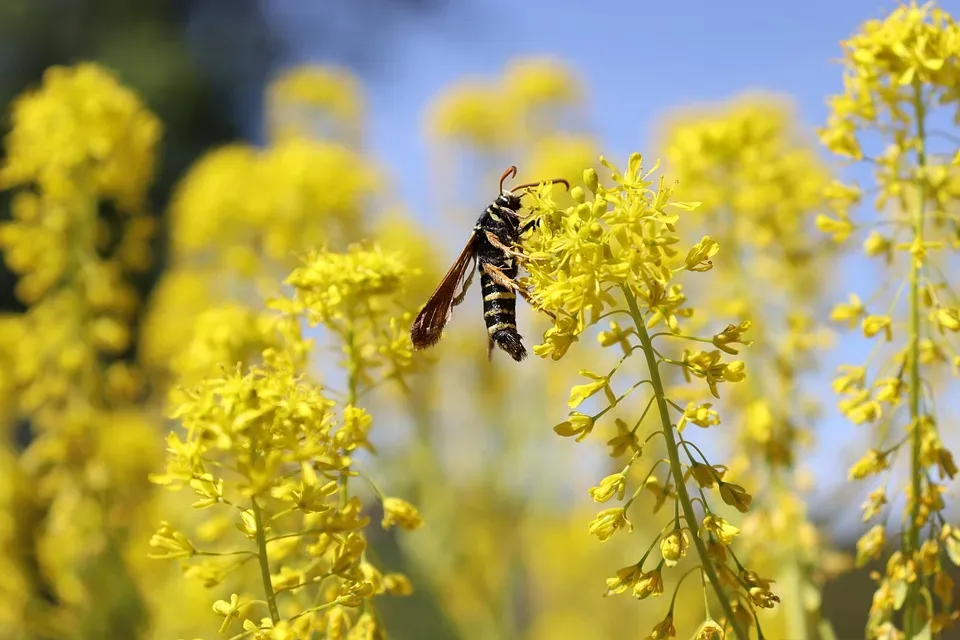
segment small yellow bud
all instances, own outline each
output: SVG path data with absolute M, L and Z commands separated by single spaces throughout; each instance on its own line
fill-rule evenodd
M 598 188 L 599 182 L 598 175 L 595 169 L 591 168 L 586 168 L 583 173 L 583 181 L 586 186 L 591 192 L 596 193 Z
M 721 482 L 719 490 L 722 500 L 727 504 L 734 507 L 742 513 L 746 513 L 749 509 L 750 505 L 752 501 L 752 497 L 742 486 L 725 482 Z
M 686 550 L 690 543 L 689 536 L 686 530 L 675 529 L 661 540 L 660 545 L 660 551 L 665 563 L 669 567 L 676 566 L 679 562 L 686 554 Z
M 601 542 L 607 540 L 617 531 L 622 528 L 626 529 L 628 532 L 633 530 L 633 525 L 626 517 L 624 507 L 616 507 L 599 512 L 594 520 L 589 525 L 589 532 L 598 537 Z
M 711 533 L 724 545 L 730 545 L 735 537 L 741 531 L 736 527 L 730 524 L 722 518 L 711 514 L 706 516 L 703 521 L 703 528 L 700 536 L 706 538 L 706 533 Z

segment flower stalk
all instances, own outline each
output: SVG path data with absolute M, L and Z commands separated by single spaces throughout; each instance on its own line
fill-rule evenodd
M 732 606 L 720 581 L 700 532 L 698 522 L 686 484 L 683 467 L 680 461 L 678 448 L 668 410 L 666 395 L 653 345 L 635 297 L 629 287 L 623 285 L 621 289 L 630 311 L 650 375 L 655 399 L 660 417 L 662 431 L 672 473 L 676 488 L 677 497 L 699 557 L 702 569 L 711 585 L 729 623 L 739 640 L 749 640 L 749 636 L 740 624 L 735 615 Z
M 922 480 L 925 470 L 921 457 L 922 453 L 923 433 L 921 426 L 921 410 L 920 405 L 922 392 L 920 366 L 921 317 L 921 280 L 923 263 L 916 257 L 910 256 L 909 331 L 908 342 L 909 380 L 908 397 L 911 430 L 910 439 L 910 464 L 911 490 L 907 528 L 907 549 L 909 553 L 918 554 L 920 549 Z M 925 114 L 922 86 L 915 80 L 912 84 L 914 98 L 913 105 L 917 131 L 917 199 L 913 221 L 913 246 L 923 247 L 924 235 L 926 151 Z M 912 639 L 923 624 L 916 610 L 924 605 L 921 599 L 919 579 L 909 583 L 904 615 L 905 632 L 908 639 Z
M 280 620 L 279 612 L 276 601 L 276 595 L 273 588 L 269 564 L 263 518 L 261 509 L 255 497 L 251 499 L 251 507 L 254 517 L 256 531 L 255 533 L 259 566 L 267 604 L 272 621 L 275 626 Z

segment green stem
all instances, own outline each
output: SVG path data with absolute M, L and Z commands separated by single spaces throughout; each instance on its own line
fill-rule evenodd
M 357 352 L 356 335 L 354 328 L 355 319 L 348 318 L 345 336 L 345 346 L 347 354 L 348 382 L 348 388 L 346 402 L 346 406 L 355 406 L 358 396 L 360 365 Z M 341 508 L 345 507 L 349 499 L 348 473 L 344 471 L 339 474 L 338 480 L 339 498 L 339 504 Z
M 699 535 L 699 524 L 685 483 L 677 445 L 668 411 L 665 391 L 651 340 L 635 297 L 627 285 L 621 286 L 635 324 L 647 364 L 659 411 L 664 439 L 676 487 L 676 492 L 687 524 L 703 568 L 736 638 L 743 640 L 749 640 L 749 636 L 735 616 L 732 606 L 724 590 L 704 542 Z
M 267 553 L 266 542 L 262 512 L 255 498 L 251 498 L 251 503 L 255 521 L 256 531 L 256 541 L 258 549 L 259 563 L 261 575 L 270 614 L 272 620 L 275 625 L 279 623 L 280 617 L 276 601 L 276 595 L 273 589 L 269 565 L 269 559 Z
M 906 539 L 908 555 L 919 552 L 920 529 L 918 523 L 920 512 L 923 468 L 921 460 L 922 435 L 920 427 L 920 410 L 921 384 L 919 359 L 920 355 L 920 313 L 921 309 L 920 280 L 921 263 L 917 256 L 912 256 L 909 278 L 910 289 L 909 344 L 909 396 L 910 426 L 912 430 L 910 471 L 912 499 L 910 505 Z M 918 178 L 918 200 L 914 217 L 914 240 L 917 244 L 924 242 L 925 175 L 926 160 L 925 143 L 925 116 L 921 85 L 914 81 L 914 105 L 919 146 L 917 150 Z M 918 606 L 920 579 L 910 583 L 904 614 L 906 640 L 913 639 L 919 630 Z

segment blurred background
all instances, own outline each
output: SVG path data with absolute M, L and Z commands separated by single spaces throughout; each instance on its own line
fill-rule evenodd
M 142 386 L 135 410 L 146 416 L 127 445 L 144 457 L 124 471 L 132 477 L 162 465 L 165 390 L 185 373 L 177 361 L 205 308 L 227 301 L 256 308 L 297 262 L 290 255 L 368 238 L 412 256 L 424 272 L 411 291 L 411 307 L 421 304 L 461 247 L 471 224 L 495 194 L 497 175 L 509 164 L 519 165 L 518 181 L 563 175 L 573 181 L 602 154 L 623 166 L 631 151 L 642 151 L 649 166 L 662 157 L 668 179 L 690 176 L 689 193 L 737 220 L 736 200 L 695 194 L 697 171 L 685 169 L 683 127 L 738 128 L 747 146 L 754 122 L 804 153 L 805 175 L 864 177 L 817 152 L 815 128 L 825 123 L 827 96 L 842 90 L 839 43 L 868 20 L 897 6 L 888 0 L 717 3 L 706 0 L 602 3 L 480 0 L 175 0 L 137 3 L 120 0 L 4 0 L 0 5 L 0 105 L 37 86 L 48 67 L 94 60 L 113 72 L 158 116 L 164 130 L 144 211 L 143 249 L 152 259 L 128 276 L 139 303 L 130 314 L 131 339 L 108 360 L 139 368 Z M 518 367 L 498 356 L 488 365 L 476 291 L 457 313 L 418 398 L 385 392 L 373 411 L 381 481 L 417 504 L 429 526 L 400 540 L 383 532 L 374 542 L 385 562 L 406 568 L 418 590 L 413 598 L 383 604 L 387 627 L 395 638 L 641 638 L 662 614 L 663 603 L 603 597 L 603 579 L 634 560 L 640 534 L 599 545 L 586 531 L 595 510 L 586 490 L 614 468 L 602 436 L 592 446 L 557 437 L 550 428 L 566 418 L 565 400 L 578 371 L 602 356 L 585 344 L 577 362 L 531 360 Z M 838 363 L 863 360 L 870 344 L 833 338 L 823 322 L 790 383 L 806 404 L 798 411 L 791 492 L 800 502 L 780 526 L 790 528 L 795 515 L 817 532 L 803 582 L 783 585 L 780 598 L 816 602 L 840 639 L 860 637 L 874 586 L 866 570 L 843 572 L 864 528 L 857 513 L 866 491 L 846 483 L 846 470 L 864 451 L 867 432 L 852 427 L 836 410 L 830 382 Z M 90 622 L 74 637 L 127 638 L 217 637 L 207 595 L 186 591 L 198 603 L 182 608 L 178 577 L 153 560 L 123 562 L 110 554 L 133 557 L 171 507 L 165 503 L 131 516 L 127 551 L 98 549 L 82 575 L 126 567 L 126 582 L 94 576 L 112 611 L 106 620 Z M 4 503 L 8 550 L 29 566 L 23 583 L 7 584 L 22 612 L 39 599 L 55 609 L 66 596 L 43 562 L 44 505 L 9 490 Z M 831 305 L 877 279 L 859 258 L 824 252 L 795 275 L 799 301 L 772 305 L 765 329 L 774 337 L 794 304 L 823 321 Z M 248 209 L 271 210 L 288 188 L 262 171 L 254 181 L 235 154 L 250 152 L 286 174 L 333 187 L 362 173 L 362 203 L 331 222 L 322 195 L 302 201 L 289 230 Z M 733 274 L 785 234 L 810 238 L 803 251 L 816 251 L 815 201 L 790 208 L 793 227 L 772 225 L 772 241 L 715 261 L 719 273 Z M 711 456 L 734 461 L 751 450 L 737 435 L 758 405 L 732 399 L 723 426 L 702 435 Z M 6 410 L 9 460 L 21 457 L 35 439 L 32 413 L 15 408 Z M 0 311 L 21 315 L 27 308 L 16 293 L 17 276 L 0 266 Z M 300 153 L 293 140 L 343 146 L 349 156 Z M 5 621 L 13 637 L 60 637 L 51 631 L 29 631 L 13 612 Z M 535 344 L 544 325 L 524 309 L 519 320 L 528 344 Z M 703 615 L 696 604 L 677 625 L 690 634 Z M 281 234 L 277 251 L 250 252 L 269 233 Z M 771 617 L 769 637 L 791 640 L 786 623 Z M 12 191 L 0 192 L 0 217 L 9 220 Z M 943 9 L 960 14 L 960 2 L 943 1 Z M 698 218 L 690 237 L 712 226 Z M 110 225 L 116 216 L 106 208 L 99 213 Z

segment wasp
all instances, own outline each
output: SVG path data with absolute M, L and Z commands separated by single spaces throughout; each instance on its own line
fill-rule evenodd
M 506 191 L 503 183 L 516 175 L 517 167 L 511 166 L 505 170 L 500 179 L 500 193 L 478 219 L 466 244 L 413 323 L 410 337 L 416 350 L 433 346 L 439 341 L 444 327 L 451 317 L 453 307 L 462 303 L 476 273 L 480 274 L 484 319 L 488 335 L 488 356 L 492 354 L 494 344 L 519 362 L 525 358 L 527 354 L 516 326 L 516 297 L 518 293 L 530 302 L 527 292 L 516 283 L 519 260 L 525 257 L 514 248 L 521 236 L 536 220 L 522 221 L 520 215 L 522 191 L 538 186 L 540 182 L 523 184 Z M 569 183 L 563 178 L 548 181 L 563 184 L 569 191 Z

